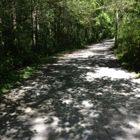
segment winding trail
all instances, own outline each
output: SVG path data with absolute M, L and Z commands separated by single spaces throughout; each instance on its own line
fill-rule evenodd
M 0 99 L 0 139 L 3 140 L 140 140 L 140 80 L 135 78 L 135 75 L 124 70 L 119 64 L 114 56 L 110 51 L 110 47 L 114 44 L 113 40 L 108 40 L 101 43 L 92 45 L 83 50 L 79 50 L 71 54 L 63 55 L 65 56 L 59 58 L 57 62 L 50 64 L 48 64 L 38 71 L 30 78 L 17 88 L 12 90 L 11 93 L 7 94 L 4 99 Z

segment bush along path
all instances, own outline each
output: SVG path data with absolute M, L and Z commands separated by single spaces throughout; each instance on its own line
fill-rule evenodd
M 85 49 L 76 51 L 71 54 L 67 54 L 59 58 L 57 62 L 45 65 L 42 69 L 38 70 L 33 76 L 21 84 L 18 88 L 14 89 L 8 94 L 1 98 L 0 105 L 0 138 L 3 140 L 82 140 L 138 140 L 140 136 L 140 80 L 136 78 L 133 74 L 126 71 L 122 68 L 110 50 L 110 47 L 114 44 L 113 40 L 108 40 L 101 43 L 92 45 Z

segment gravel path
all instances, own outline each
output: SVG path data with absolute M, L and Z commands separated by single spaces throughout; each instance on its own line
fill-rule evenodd
M 12 90 L 5 98 L 0 100 L 0 139 L 3 140 L 140 140 L 140 80 L 135 78 L 135 75 L 123 70 L 109 49 L 114 44 L 113 40 L 108 40 L 101 43 L 92 45 L 85 49 L 74 52 L 74 53 L 65 55 L 59 58 L 58 61 L 52 64 L 48 64 L 36 72 L 34 76 L 25 81 L 22 85 L 17 88 Z

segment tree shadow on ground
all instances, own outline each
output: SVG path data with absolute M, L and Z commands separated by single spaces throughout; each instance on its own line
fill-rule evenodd
M 96 55 L 86 57 L 82 57 L 78 52 L 78 58 L 72 57 L 70 58 L 66 57 L 62 58 L 56 63 L 48 65 L 35 73 L 36 74 L 23 83 L 20 87 L 13 90 L 10 95 L 0 100 L 0 137 L 4 140 L 40 140 L 91 140 L 138 140 L 140 137 L 139 129 L 140 123 L 140 103 L 139 101 L 140 97 L 139 90 L 140 84 L 133 78 L 125 77 L 125 72 L 121 70 L 120 66 L 116 60 L 110 56 L 110 52 L 102 56 L 99 55 L 105 53 L 98 51 Z M 89 50 L 93 47 L 86 49 L 94 52 L 94 50 Z M 98 47 L 103 46 L 103 44 L 99 44 Z M 106 70 L 103 74 L 102 70 Z M 108 70 L 110 74 L 106 74 Z M 119 74 L 118 76 L 113 74 Z

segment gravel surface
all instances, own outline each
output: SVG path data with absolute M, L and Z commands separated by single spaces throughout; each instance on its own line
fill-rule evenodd
M 70 54 L 65 55 L 59 58 L 57 62 L 46 65 L 35 73 L 34 75 L 22 83 L 18 88 L 14 89 L 8 94 L 0 100 L 0 140 L 140 140 L 140 80 L 136 78 L 134 74 L 128 72 L 122 68 L 110 50 L 110 47 L 114 44 L 113 40 L 108 40 L 101 43 L 88 46 L 87 49 L 80 50 Z

